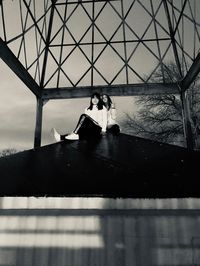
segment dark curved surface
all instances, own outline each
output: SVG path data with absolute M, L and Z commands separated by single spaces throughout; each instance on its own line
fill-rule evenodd
M 44 146 L 40 148 L 26 151 L 0 159 L 0 196 L 93 196 L 146 198 L 157 197 L 182 197 L 199 196 L 198 175 L 198 165 L 200 162 L 200 152 L 193 152 L 181 147 L 161 143 L 123 134 L 116 136 L 109 134 L 97 140 L 66 141 Z

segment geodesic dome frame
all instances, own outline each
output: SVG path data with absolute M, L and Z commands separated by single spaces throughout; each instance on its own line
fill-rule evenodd
M 0 0 L 0 7 L 0 56 L 4 61 L 28 87 L 37 98 L 37 114 L 34 147 L 41 146 L 42 111 L 44 102 L 53 99 L 64 99 L 90 96 L 94 90 L 114 96 L 144 95 L 166 93 L 180 94 L 182 99 L 184 119 L 184 125 L 188 147 L 192 147 L 192 133 L 186 92 L 199 72 L 200 68 L 200 19 L 198 15 L 200 11 L 200 5 L 199 1 L 180 0 L 176 1 L 170 0 L 147 1 L 137 0 L 42 0 Z M 182 80 L 175 80 L 167 65 L 169 61 L 177 65 Z M 152 83 L 150 79 L 159 67 L 163 75 L 162 83 Z M 171 77 L 171 82 L 167 83 L 164 77 L 164 70 L 168 71 Z

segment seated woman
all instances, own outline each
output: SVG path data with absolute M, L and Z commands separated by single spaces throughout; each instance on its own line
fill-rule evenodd
M 120 128 L 116 121 L 116 110 L 115 106 L 112 101 L 109 95 L 105 94 L 103 94 L 102 97 L 103 105 L 106 107 L 107 111 L 107 129 L 106 127 L 107 132 L 112 132 L 110 133 L 116 134 L 120 133 Z
M 86 108 L 84 114 L 81 115 L 78 122 L 76 127 L 73 132 L 69 135 L 61 135 L 57 132 L 55 128 L 52 129 L 55 140 L 57 141 L 66 140 L 64 139 L 71 140 L 77 140 L 80 138 L 92 138 L 100 136 L 102 133 L 106 132 L 107 118 L 107 111 L 105 107 L 104 106 L 99 93 L 93 93 L 90 99 L 90 104 L 88 108 Z

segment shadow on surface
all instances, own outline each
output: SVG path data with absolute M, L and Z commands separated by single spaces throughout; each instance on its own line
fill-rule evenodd
M 200 211 L 196 209 L 191 210 L 187 209 L 144 209 L 130 209 L 122 205 L 118 206 L 117 201 L 114 209 L 110 207 L 110 200 L 106 199 L 102 207 L 98 209 L 8 209 L 0 209 L 0 265 L 19 266 L 51 266 L 55 265 L 64 266 L 128 266 L 136 265 L 139 266 L 156 266 L 163 265 L 167 266 L 188 265 L 198 265 L 200 253 L 200 227 L 199 225 Z

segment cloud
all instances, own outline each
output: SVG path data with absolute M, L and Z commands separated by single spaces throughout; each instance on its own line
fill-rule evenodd
M 36 98 L 32 93 L 14 73 L 7 67 L 5 63 L 1 62 L 0 66 L 1 66 L 0 104 L 0 150 L 6 148 L 15 148 L 20 150 L 33 148 L 34 142 L 34 136 L 36 113 Z M 42 143 L 44 146 L 53 142 L 50 132 L 52 127 L 56 127 L 61 134 L 70 133 L 75 127 L 82 112 L 83 113 L 85 108 L 89 106 L 90 98 L 83 98 L 79 99 L 51 100 L 44 105 L 43 112 Z M 133 97 L 111 97 L 116 104 L 119 124 L 124 117 L 124 112 L 133 112 L 134 110 Z
M 18 148 L 31 148 L 32 137 L 35 121 L 34 122 L 35 116 L 36 100 L 34 95 L 30 91 L 22 82 L 8 67 L 2 60 L 0 63 L 1 69 L 0 70 L 1 75 L 0 96 L 0 136 L 1 134 L 0 143 L 0 149 L 7 148 L 7 147 L 12 148 L 12 146 Z

